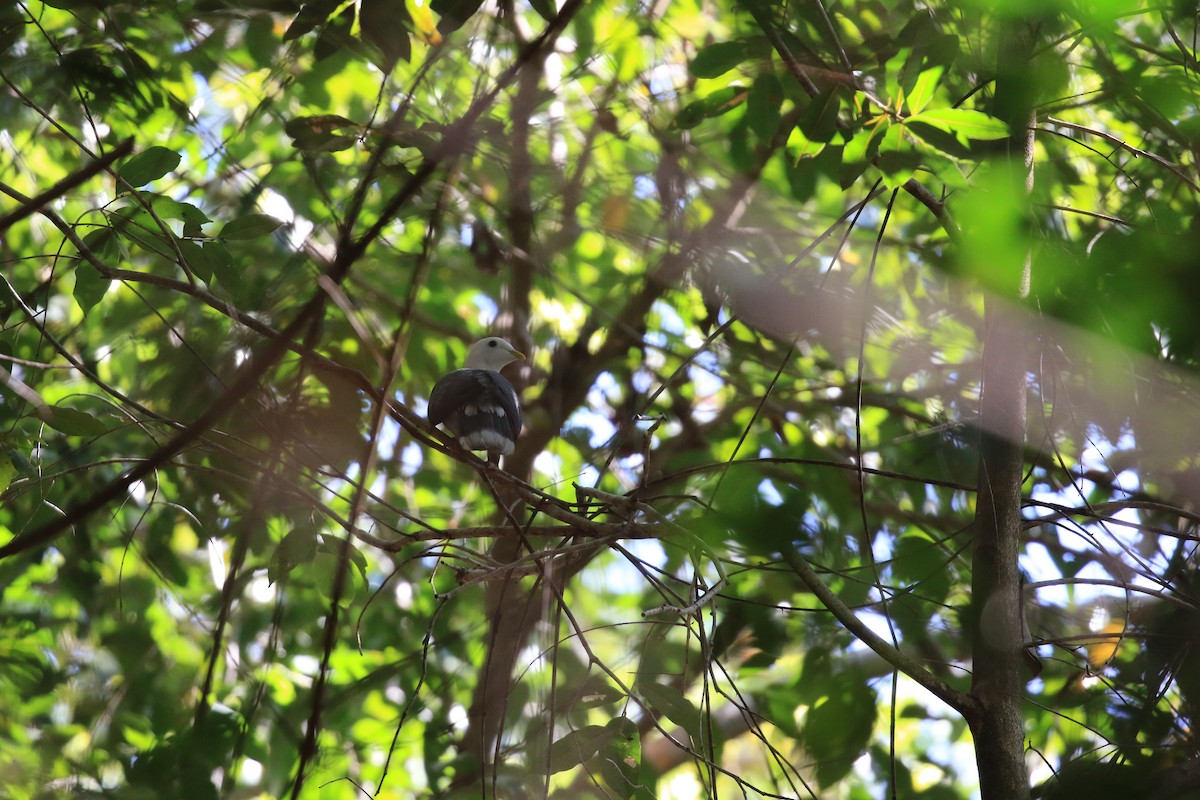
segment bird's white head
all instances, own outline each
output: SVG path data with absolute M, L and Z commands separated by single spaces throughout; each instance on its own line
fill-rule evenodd
M 507 341 L 498 337 L 488 337 L 474 343 L 468 350 L 464 366 L 468 369 L 481 369 L 499 372 L 501 368 L 512 362 L 525 360 L 525 355 L 518 351 Z

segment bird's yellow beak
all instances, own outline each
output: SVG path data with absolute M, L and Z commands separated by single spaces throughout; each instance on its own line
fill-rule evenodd
M 510 352 L 513 357 L 519 361 L 523 361 L 527 360 L 524 354 L 514 349 L 510 349 Z

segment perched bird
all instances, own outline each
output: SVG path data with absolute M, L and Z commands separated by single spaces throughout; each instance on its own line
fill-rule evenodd
M 498 372 L 506 365 L 526 358 L 505 340 L 497 337 L 488 337 L 475 343 L 469 348 L 463 368 L 451 372 L 438 380 L 429 396 L 427 418 L 431 424 L 445 423 L 461 445 L 471 450 L 486 451 L 488 459 L 493 464 L 499 464 L 499 456 L 511 454 L 521 429 L 521 414 L 517 394 L 511 383 Z

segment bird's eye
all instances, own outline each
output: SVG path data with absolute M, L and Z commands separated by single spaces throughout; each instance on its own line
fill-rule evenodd
M 495 347 L 497 343 L 496 342 L 495 340 L 491 340 L 487 343 L 489 347 Z

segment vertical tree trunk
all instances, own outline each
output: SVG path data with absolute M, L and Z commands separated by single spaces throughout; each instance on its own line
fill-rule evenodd
M 1027 405 L 1027 360 L 1029 352 L 1022 315 L 1007 298 L 991 296 L 986 302 L 980 419 L 981 440 L 972 568 L 972 610 L 973 694 L 979 702 L 981 712 L 971 723 L 983 800 L 1006 800 L 1029 797 L 1028 774 L 1024 757 L 1021 586 L 1018 558 L 1021 546 L 1021 497 Z M 994 114 L 1010 124 L 1008 155 L 1014 181 L 1023 179 L 1027 196 L 1033 188 L 1033 100 L 1037 87 L 1029 66 L 1034 53 L 1037 29 L 1022 22 L 1007 22 L 1000 33 Z M 1020 298 L 1028 294 L 1031 265 L 1028 249 L 1019 270 L 1019 284 L 1011 288 Z
M 980 712 L 972 727 L 983 800 L 1005 800 L 1028 797 L 1028 778 L 1024 758 L 1024 734 L 1021 707 L 1023 699 L 1020 610 L 1021 594 L 1019 569 L 1021 492 L 1026 404 L 1025 356 L 1021 329 L 1014 325 L 1015 314 L 1006 309 L 989 308 L 986 317 L 980 460 L 974 539 L 972 591 L 973 605 L 973 670 L 972 693 L 980 703 Z

